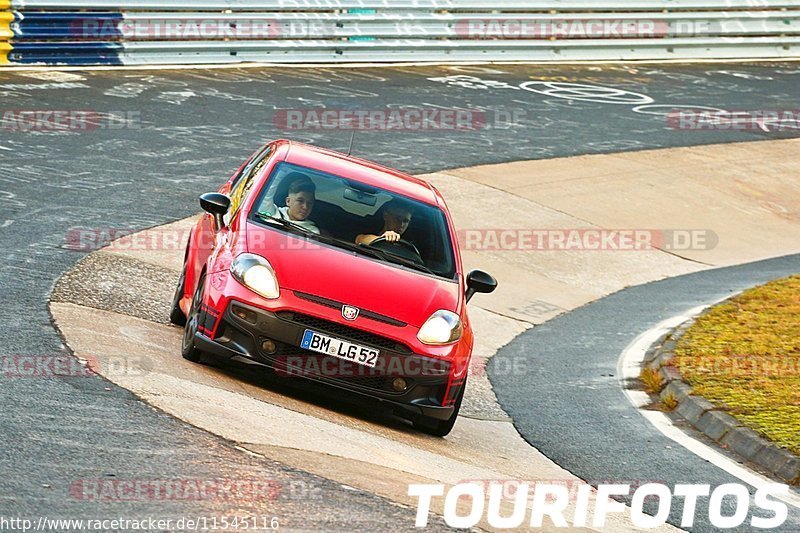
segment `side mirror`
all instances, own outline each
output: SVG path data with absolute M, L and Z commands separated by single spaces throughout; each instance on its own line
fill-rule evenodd
M 215 193 L 206 193 L 200 196 L 200 205 L 203 210 L 213 215 L 217 229 L 218 230 L 222 229 L 225 226 L 223 217 L 228 211 L 230 207 L 230 199 L 226 195 L 214 192 Z
M 480 270 L 474 270 L 468 273 L 466 280 L 467 288 L 465 295 L 467 303 L 475 293 L 492 293 L 497 287 L 497 280 L 489 274 Z

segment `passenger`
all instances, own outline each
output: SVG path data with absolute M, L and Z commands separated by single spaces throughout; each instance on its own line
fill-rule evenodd
M 274 217 L 289 221 L 311 232 L 319 234 L 320 230 L 314 222 L 308 218 L 313 210 L 315 199 L 315 192 L 316 188 L 312 180 L 307 176 L 299 172 L 292 172 L 283 179 L 290 180 L 290 184 L 285 202 L 285 207 L 278 207 L 273 204 L 273 208 L 270 212 Z
M 358 244 L 369 245 L 374 241 L 382 237 L 388 242 L 396 242 L 401 239 L 403 234 L 406 230 L 413 216 L 413 208 L 405 201 L 398 199 L 392 199 L 381 207 L 383 214 L 383 228 L 376 234 L 359 234 L 354 241 Z

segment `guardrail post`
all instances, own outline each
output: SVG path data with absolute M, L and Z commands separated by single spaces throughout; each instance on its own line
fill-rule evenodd
M 12 49 L 10 42 L 13 37 L 13 32 L 11 29 L 11 25 L 15 19 L 11 8 L 10 0 L 0 0 L 0 64 L 8 64 L 8 54 Z

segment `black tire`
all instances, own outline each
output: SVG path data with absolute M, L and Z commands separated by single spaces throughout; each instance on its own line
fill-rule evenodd
M 430 435 L 438 437 L 444 437 L 450 433 L 456 422 L 466 387 L 466 379 L 455 403 L 454 411 L 448 420 L 440 420 L 420 415 L 413 420 L 413 425 L 417 430 Z
M 179 306 L 179 303 L 183 296 L 185 289 L 186 265 L 185 262 L 172 302 L 169 319 L 172 324 L 183 327 L 186 325 L 186 316 Z
M 194 341 L 194 337 L 198 330 L 200 315 L 200 309 L 203 298 L 205 279 L 204 273 L 198 281 L 197 287 L 193 296 L 190 310 L 185 322 L 184 333 L 182 343 L 182 357 L 193 362 L 199 363 L 203 361 L 202 352 L 195 347 Z

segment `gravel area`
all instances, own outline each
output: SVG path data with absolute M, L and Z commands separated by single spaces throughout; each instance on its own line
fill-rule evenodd
M 99 251 L 88 255 L 58 281 L 50 299 L 55 302 L 70 303 L 115 312 L 160 323 L 169 323 L 169 308 L 180 273 L 118 254 Z
M 481 370 L 470 375 L 468 379 L 467 387 L 460 411 L 460 415 L 485 420 L 494 420 L 511 421 L 510 417 L 505 413 L 499 405 L 485 370 Z

